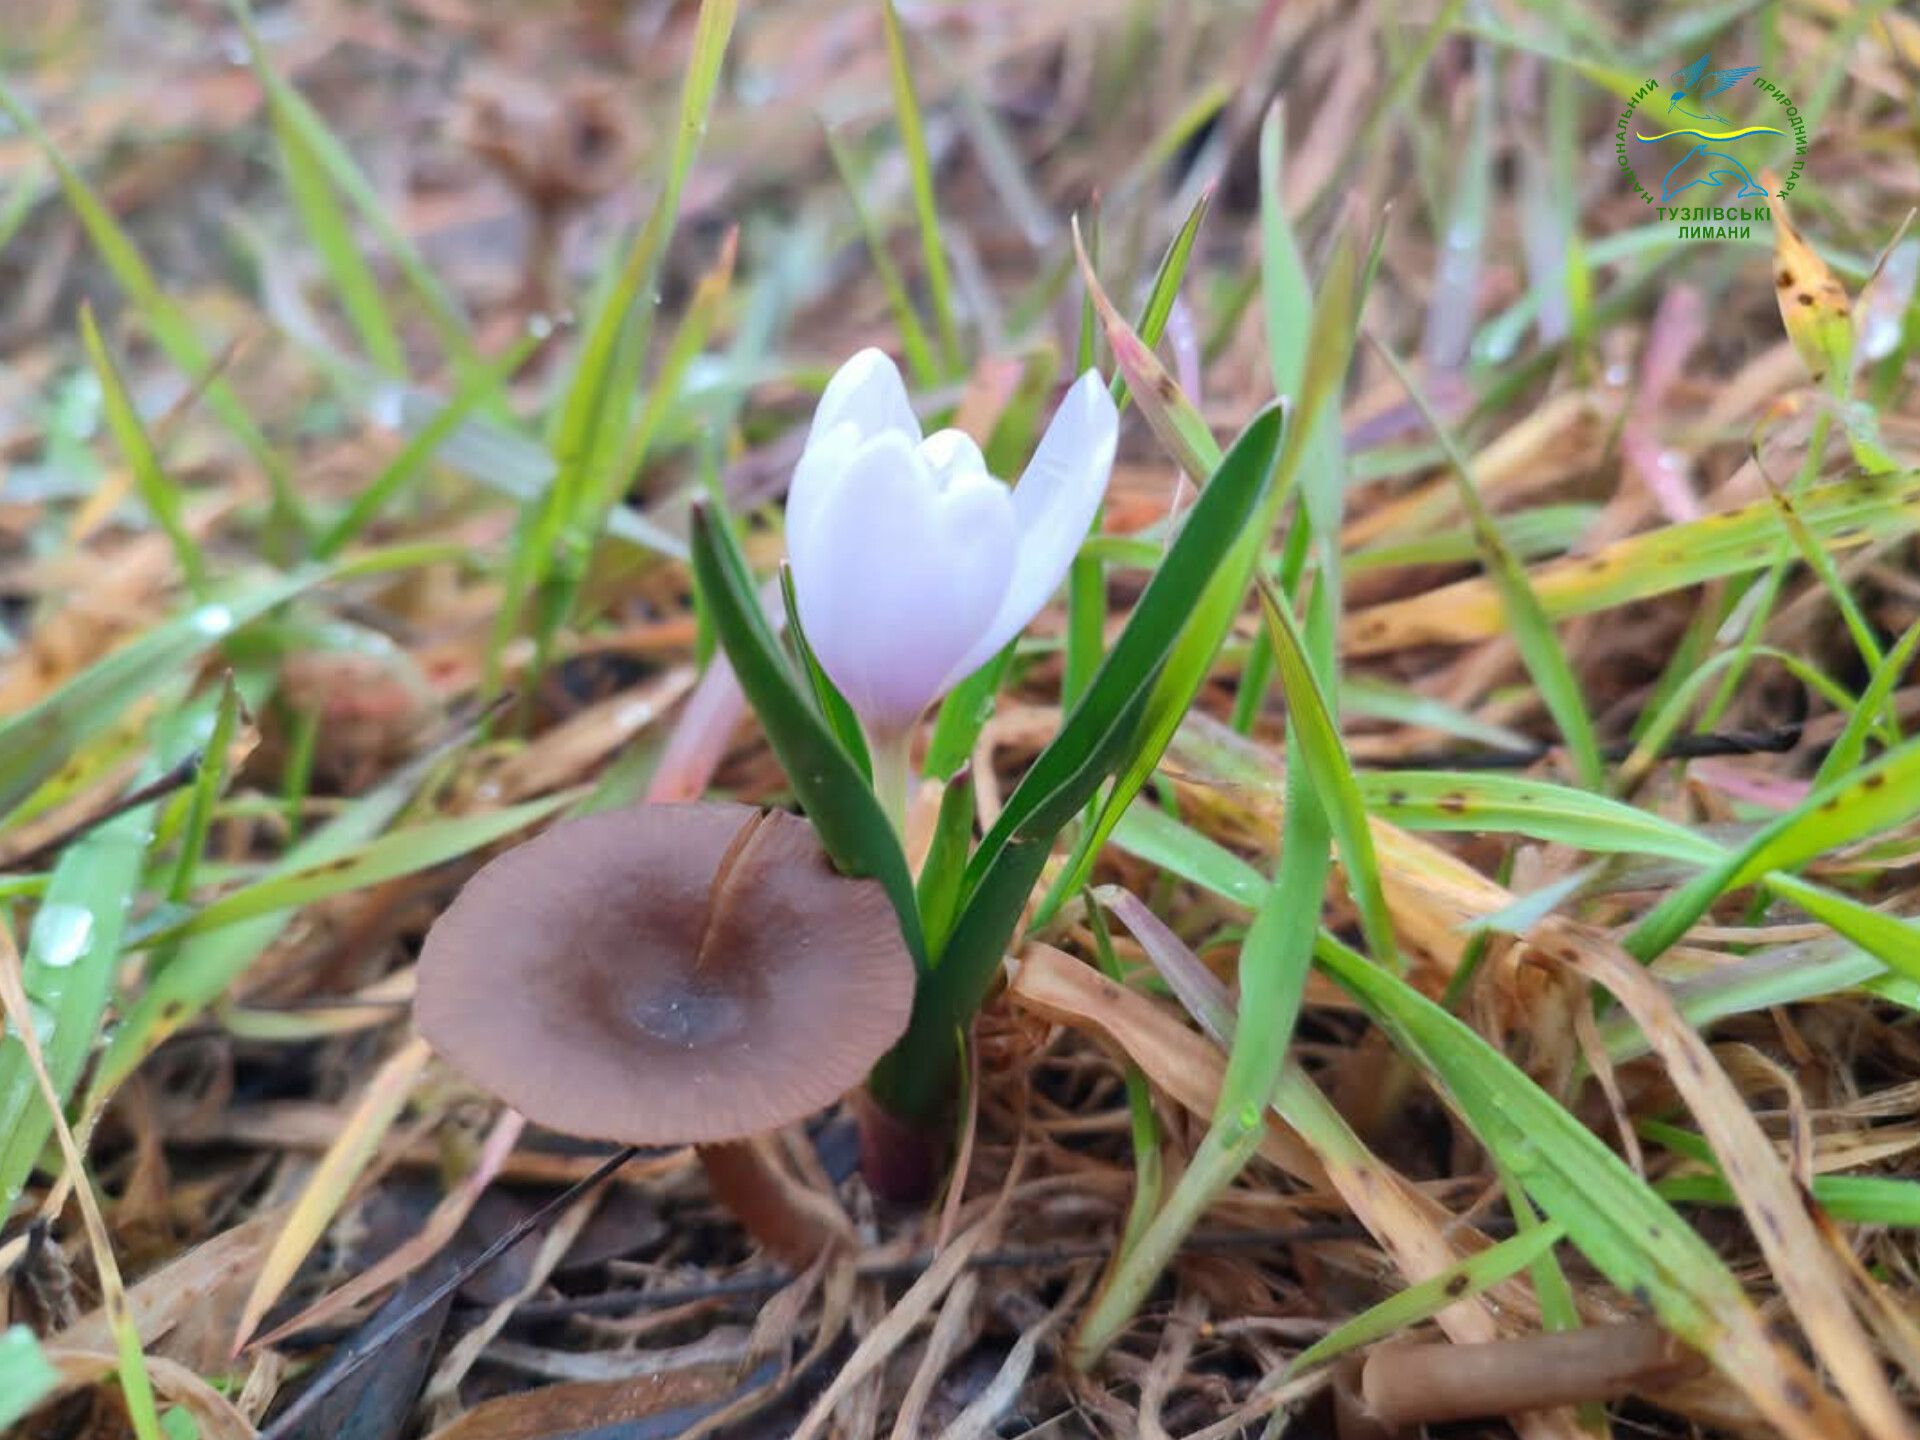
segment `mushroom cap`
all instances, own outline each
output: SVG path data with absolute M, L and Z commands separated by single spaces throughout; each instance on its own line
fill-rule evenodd
M 643 1145 L 719 1142 L 751 1135 L 803 1118 L 857 1085 L 907 1026 L 916 976 L 892 905 L 879 883 L 837 874 L 807 820 L 732 802 L 635 806 L 563 822 L 481 868 L 429 931 L 420 959 L 415 1014 L 421 1033 L 455 1068 L 538 1124 L 578 1136 Z

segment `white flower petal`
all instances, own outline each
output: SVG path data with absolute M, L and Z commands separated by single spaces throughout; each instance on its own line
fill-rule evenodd
M 866 441 L 849 459 L 793 556 L 794 584 L 802 624 L 820 663 L 865 723 L 879 732 L 910 725 L 944 689 L 947 675 L 998 613 L 1014 565 L 1016 528 L 1012 498 L 1004 487 L 984 476 L 957 476 L 942 491 L 907 437 L 891 431 Z
M 825 503 L 863 439 L 853 422 L 841 422 L 822 432 L 817 423 L 790 480 L 786 509 L 786 537 L 789 556 L 797 557 L 809 546 Z
M 804 547 L 826 497 L 860 443 L 890 430 L 899 431 L 912 443 L 919 442 L 921 431 L 898 369 L 884 352 L 870 347 L 855 354 L 836 371 L 821 394 L 803 451 L 789 486 L 787 507 L 788 549 L 794 554 Z
M 985 663 L 1030 622 L 1059 585 L 1085 537 L 1107 487 L 1115 452 L 1118 416 L 1107 386 L 1097 371 L 1088 370 L 1068 392 L 1011 497 L 1020 530 L 1012 577 L 994 619 L 946 678 L 948 686 L 957 682 Z
M 977 444 L 963 431 L 949 428 L 935 432 L 920 443 L 918 448 L 939 486 L 943 488 L 957 477 L 985 477 L 989 475 L 985 460 Z
M 855 354 L 839 368 L 822 392 L 808 437 L 809 446 L 840 423 L 852 423 L 863 441 L 892 429 L 903 433 L 911 444 L 920 442 L 922 431 L 899 372 L 892 359 L 879 349 L 870 347 Z

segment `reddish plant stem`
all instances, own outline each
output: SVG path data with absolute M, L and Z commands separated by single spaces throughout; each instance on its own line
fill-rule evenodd
M 852 1099 L 858 1129 L 861 1172 L 876 1197 L 889 1205 L 916 1206 L 925 1204 L 935 1194 L 944 1171 L 947 1146 L 945 1132 L 914 1124 L 893 1115 L 862 1089 Z

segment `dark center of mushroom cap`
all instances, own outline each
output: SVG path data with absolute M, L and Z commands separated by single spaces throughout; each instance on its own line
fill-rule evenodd
M 485 866 L 434 926 L 422 952 L 416 1013 L 423 1033 L 456 1067 L 542 1125 L 587 1136 L 655 1144 L 734 1138 L 797 1119 L 851 1089 L 903 1031 L 911 1003 L 913 972 L 891 906 L 877 883 L 837 875 L 805 819 L 728 803 L 638 807 L 563 823 Z

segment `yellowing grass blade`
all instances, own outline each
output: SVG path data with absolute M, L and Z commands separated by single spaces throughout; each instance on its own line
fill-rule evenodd
M 1536 931 L 1541 952 L 1611 991 L 1634 1018 L 1666 1066 L 1668 1076 L 1700 1124 L 1745 1213 L 1775 1279 L 1818 1356 L 1867 1432 L 1877 1437 L 1913 1437 L 1918 1433 L 1889 1386 L 1878 1355 L 1850 1305 L 1848 1276 L 1839 1268 L 1793 1175 L 1701 1035 L 1680 1014 L 1665 986 L 1608 937 L 1557 918 Z
M 52 1119 L 54 1134 L 82 1216 L 102 1292 L 102 1302 L 115 1342 L 115 1366 L 137 1440 L 164 1440 L 152 1384 L 103 1216 L 84 1166 L 82 1154 L 65 1117 L 60 1096 L 47 1069 L 32 1011 L 24 989 L 20 957 L 8 929 L 0 924 L 0 1008 L 8 1020 L 14 1042 L 22 1047 Z
M 1827 264 L 1797 231 L 1784 198 L 1777 196 L 1768 202 L 1774 218 L 1776 295 L 1785 329 L 1812 380 L 1843 394 L 1850 378 L 1854 336 L 1848 293 Z
M 237 1327 L 233 1351 L 237 1354 L 294 1277 L 301 1263 L 337 1216 L 344 1200 L 411 1094 L 431 1055 L 425 1041 L 415 1037 L 386 1060 L 359 1098 L 352 1113 L 315 1170 L 261 1266 Z
M 1767 569 L 1776 561 L 1781 545 L 1777 505 L 1770 499 L 1734 511 L 1659 529 L 1611 544 L 1588 556 L 1565 558 L 1530 568 L 1527 581 L 1549 617 L 1556 619 L 1606 610 L 1715 579 Z M 1351 613 L 1342 624 L 1342 644 L 1349 657 L 1377 654 L 1424 644 L 1466 644 L 1504 633 L 1505 621 L 1499 592 L 1487 577 L 1477 577 Z M 1808 532 L 1832 553 L 1920 529 L 1920 470 L 1888 474 L 1864 474 L 1809 490 L 1795 499 L 1799 515 Z

